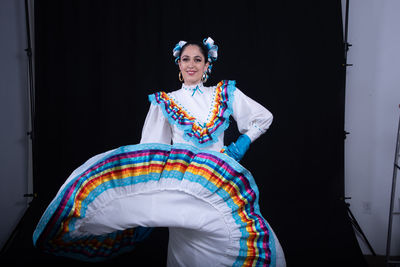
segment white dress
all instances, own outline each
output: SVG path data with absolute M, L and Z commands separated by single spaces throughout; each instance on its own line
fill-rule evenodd
M 285 258 L 277 237 L 260 212 L 258 204 L 258 189 L 250 172 L 232 158 L 220 152 L 223 147 L 223 134 L 228 126 L 230 115 L 236 120 L 240 132 L 249 136 L 252 142 L 267 130 L 272 121 L 272 115 L 269 111 L 236 88 L 234 81 L 223 81 L 213 87 L 205 87 L 201 84 L 189 87 L 184 86 L 179 90 L 170 93 L 160 92 L 148 96 L 151 104 L 142 132 L 141 144 L 122 147 L 94 156 L 71 174 L 43 215 L 33 235 L 34 245 L 47 252 L 88 261 L 100 261 L 132 249 L 151 233 L 151 227 L 169 227 L 168 266 L 285 266 Z
M 219 151 L 223 148 L 224 131 L 229 125 L 228 120 L 213 133 L 213 139 L 203 143 L 197 138 L 190 138 L 182 132 L 183 127 L 178 123 L 169 123 L 170 116 L 163 114 L 164 106 L 158 104 L 156 100 L 151 99 L 152 103 L 145 121 L 143 129 L 141 143 L 161 143 L 170 144 L 172 139 L 172 143 L 185 143 L 209 150 Z M 248 135 L 252 142 L 267 130 L 272 122 L 273 116 L 267 109 L 242 93 L 238 88 L 234 87 L 234 82 L 230 80 L 232 90 L 225 92 L 229 94 L 226 99 L 227 105 L 223 115 L 227 120 L 230 114 L 235 119 L 240 133 Z M 220 103 L 216 99 L 218 86 L 208 87 L 204 87 L 202 84 L 191 86 L 184 86 L 179 90 L 166 94 L 169 98 L 189 115 L 195 119 L 196 123 L 200 126 L 210 122 L 216 110 L 216 107 L 221 107 Z

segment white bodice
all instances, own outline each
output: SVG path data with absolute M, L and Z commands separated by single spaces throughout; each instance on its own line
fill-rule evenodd
M 224 145 L 224 131 L 230 120 L 222 117 L 231 115 L 235 119 L 240 133 L 248 135 L 252 142 L 267 130 L 272 122 L 273 116 L 267 109 L 244 94 L 236 87 L 234 81 L 229 81 L 229 85 L 225 91 L 220 89 L 218 86 L 206 87 L 201 84 L 193 86 L 187 86 L 183 85 L 181 89 L 165 94 L 160 94 L 155 97 L 158 102 L 153 99 L 143 127 L 142 136 L 140 143 L 163 143 L 167 144 L 176 143 L 183 143 L 214 151 L 220 151 Z M 190 122 L 195 125 L 193 129 L 197 126 L 203 127 L 207 132 L 211 132 L 210 136 L 213 140 L 202 145 L 194 136 L 188 138 L 188 130 L 192 129 L 192 126 L 184 125 Z M 183 119 L 175 119 L 178 117 Z

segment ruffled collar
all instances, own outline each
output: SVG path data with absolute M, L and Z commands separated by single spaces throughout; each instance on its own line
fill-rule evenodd
M 233 111 L 232 105 L 234 96 L 233 93 L 236 89 L 234 81 L 223 80 L 215 88 L 216 92 L 214 98 L 213 107 L 208 120 L 205 124 L 201 124 L 193 117 L 185 111 L 186 110 L 168 96 L 168 94 L 164 92 L 158 92 L 149 96 L 150 102 L 160 106 L 164 116 L 166 117 L 171 125 L 176 125 L 180 130 L 184 131 L 183 138 L 199 147 L 206 147 L 217 142 L 220 134 L 228 128 L 229 124 L 229 117 Z M 210 89 L 215 87 L 203 87 L 203 89 Z M 194 90 L 197 85 L 194 85 L 192 91 L 195 92 Z

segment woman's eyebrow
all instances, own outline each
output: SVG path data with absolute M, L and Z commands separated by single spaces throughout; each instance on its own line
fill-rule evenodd
M 199 55 L 197 55 L 192 57 L 196 58 L 201 58 L 201 56 Z M 181 56 L 182 58 L 185 57 L 191 57 L 188 55 L 185 55 Z

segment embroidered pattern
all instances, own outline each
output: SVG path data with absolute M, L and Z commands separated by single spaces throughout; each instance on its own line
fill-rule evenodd
M 179 129 L 184 131 L 184 139 L 193 143 L 199 147 L 206 147 L 215 143 L 218 141 L 218 136 L 229 127 L 229 118 L 233 111 L 232 112 L 233 93 L 236 88 L 235 85 L 235 81 L 224 80 L 217 84 L 213 107 L 208 122 L 202 125 L 196 120 L 196 118 L 190 115 L 180 106 L 164 92 L 158 92 L 149 96 L 149 100 L 154 104 L 160 105 L 161 108 L 165 117 L 167 117 L 170 123 L 177 126 Z

